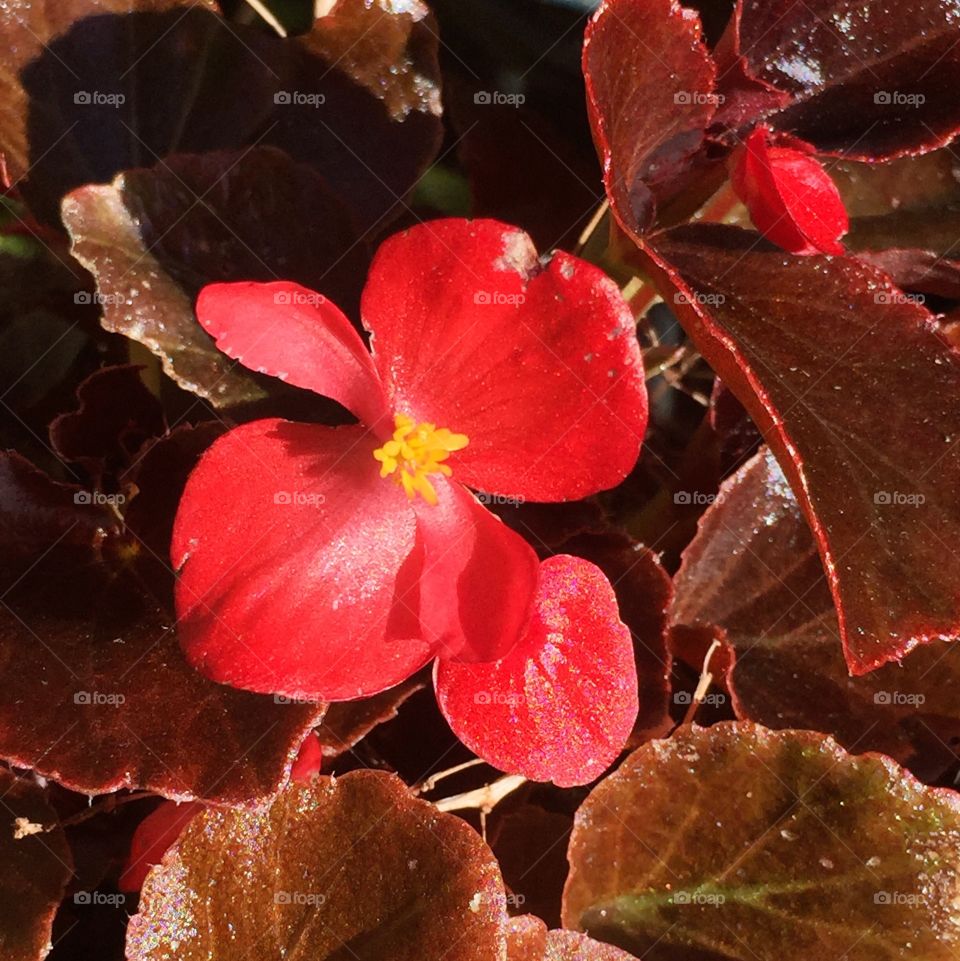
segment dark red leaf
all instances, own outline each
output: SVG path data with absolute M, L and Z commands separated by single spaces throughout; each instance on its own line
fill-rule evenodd
M 736 656 L 727 678 L 737 716 L 777 728 L 804 728 L 828 731 L 850 750 L 883 752 L 904 763 L 925 779 L 939 776 L 955 756 L 960 738 L 960 715 L 955 694 L 960 668 L 960 644 L 933 644 L 916 649 L 899 665 L 887 665 L 861 678 L 849 678 L 842 655 L 836 613 L 814 540 L 796 501 L 771 453 L 762 452 L 725 483 L 717 499 L 704 515 L 697 535 L 687 549 L 676 580 L 677 598 L 671 614 L 676 625 L 717 628 Z
M 108 506 L 72 502 L 92 497 L 81 489 L 57 485 L 10 454 L 0 460 L 0 518 L 7 546 L 2 567 L 3 604 L 0 608 L 0 756 L 18 766 L 30 767 L 81 792 L 100 793 L 124 787 L 146 787 L 168 796 L 238 803 L 270 794 L 285 781 L 291 761 L 305 734 L 322 716 L 322 707 L 311 704 L 289 705 L 208 682 L 187 665 L 173 631 L 173 617 L 134 582 L 136 549 L 120 536 L 118 515 Z
M 143 383 L 138 366 L 102 368 L 84 381 L 77 390 L 78 410 L 58 417 L 50 426 L 51 444 L 58 455 L 65 460 L 82 464 L 87 470 L 94 485 L 99 488 L 105 472 L 116 474 L 129 465 L 134 455 L 147 439 L 159 435 L 164 429 L 162 410 L 158 400 Z
M 417 675 L 373 697 L 351 701 L 334 703 L 330 705 L 317 731 L 324 756 L 334 758 L 351 749 L 376 727 L 395 718 L 404 702 L 414 694 L 427 686 L 428 681 Z
M 785 106 L 768 117 L 769 123 L 816 145 L 820 150 L 868 160 L 883 160 L 903 154 L 930 150 L 948 142 L 960 126 L 960 110 L 954 92 L 960 80 L 960 48 L 957 44 L 958 17 L 955 4 L 941 0 L 917 0 L 906 11 L 884 0 L 869 0 L 855 5 L 843 0 L 739 0 L 738 13 L 728 29 L 739 30 L 738 47 L 746 73 L 790 97 Z
M 17 777 L 5 768 L 0 768 L 0 953 L 5 961 L 41 961 L 49 952 L 53 919 L 73 870 L 69 847 L 54 810 L 49 804 L 43 790 L 30 780 Z
M 960 393 L 960 358 L 940 336 L 929 312 L 907 298 L 881 273 L 853 259 L 789 256 L 769 248 L 751 233 L 718 225 L 674 229 L 659 235 L 649 246 L 663 288 L 699 349 L 745 406 L 778 456 L 814 530 L 838 609 L 848 666 L 858 675 L 901 657 L 916 645 L 960 634 L 960 559 L 949 545 L 960 535 L 960 413 L 948 400 Z
M 700 145 L 717 103 L 712 94 L 716 67 L 701 40 L 700 24 L 697 15 L 674 0 L 604 0 L 587 28 L 583 52 L 583 69 L 587 90 L 587 99 L 594 140 L 603 165 L 604 181 L 614 214 L 627 233 L 641 233 L 653 222 L 656 195 L 680 175 Z
M 57 219 L 59 197 L 84 183 L 109 181 L 121 170 L 147 166 L 174 153 L 196 153 L 266 145 L 284 148 L 294 159 L 315 166 L 355 212 L 360 229 L 371 227 L 397 208 L 435 152 L 440 135 L 435 32 L 421 3 L 405 5 L 402 10 L 361 0 L 340 0 L 335 17 L 320 19 L 312 33 L 284 41 L 256 27 L 226 22 L 213 3 L 164 0 L 67 0 L 44 12 L 26 0 L 16 0 L 0 13 L 0 36 L 11 53 L 1 76 L 7 108 L 0 129 L 13 179 L 28 175 L 24 190 L 32 205 L 49 220 Z

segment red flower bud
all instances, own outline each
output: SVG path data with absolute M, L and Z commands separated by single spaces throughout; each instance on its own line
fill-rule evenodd
M 735 192 L 746 205 L 754 224 L 764 237 L 791 253 L 805 255 L 818 253 L 841 254 L 844 249 L 839 240 L 848 230 L 848 218 L 838 189 L 813 154 L 812 147 L 794 138 L 789 139 L 790 146 L 772 144 L 770 128 L 758 125 L 734 156 L 731 180 Z

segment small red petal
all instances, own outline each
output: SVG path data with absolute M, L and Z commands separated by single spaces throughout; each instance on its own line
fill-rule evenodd
M 190 820 L 198 813 L 204 809 L 204 805 L 198 802 L 177 803 L 166 799 L 138 825 L 132 838 L 129 853 L 118 883 L 119 889 L 125 892 L 138 892 L 151 868 L 162 860 L 164 854 L 177 839 Z
M 382 245 L 373 263 L 362 301 L 363 322 L 373 332 L 372 349 L 392 408 L 469 436 L 469 445 L 449 458 L 455 479 L 477 489 L 539 501 L 573 500 L 617 485 L 634 465 L 646 427 L 647 403 L 642 364 L 633 318 L 616 285 L 593 265 L 559 252 L 544 267 L 525 232 L 492 220 L 435 220 L 396 235 Z
M 532 619 L 524 636 L 503 660 L 490 664 L 464 664 L 443 660 L 436 663 L 435 682 L 439 706 L 456 734 L 474 753 L 501 769 L 565 787 L 588 783 L 601 774 L 623 749 L 638 713 L 638 686 L 631 634 L 620 620 L 614 591 L 600 569 L 582 559 L 559 554 L 542 563 Z
M 789 252 L 803 255 L 816 253 L 839 254 L 844 252 L 839 240 L 848 230 L 848 217 L 836 185 L 807 147 L 791 140 L 794 146 L 771 146 L 767 127 L 756 127 L 736 156 L 731 178 L 734 190 L 747 206 L 755 226 L 766 238 Z
M 171 554 L 175 568 L 182 569 L 176 590 L 179 637 L 190 662 L 211 679 L 245 689 L 313 700 L 345 700 L 380 692 L 411 675 L 434 655 L 418 631 L 416 519 L 401 488 L 381 478 L 372 452 L 379 442 L 361 426 L 334 428 L 272 420 L 249 423 L 226 434 L 207 451 L 188 481 L 176 518 Z
M 433 478 L 438 496 L 438 504 L 414 503 L 418 518 L 418 536 L 424 545 L 425 561 L 421 577 L 421 618 L 425 640 L 444 657 L 467 661 L 493 661 L 505 655 L 516 643 L 529 618 L 538 579 L 539 562 L 535 551 L 517 534 L 476 500 L 464 487 L 440 478 Z
M 197 300 L 196 311 L 199 322 L 216 341 L 218 348 L 251 369 L 272 375 L 290 383 L 336 400 L 370 426 L 374 426 L 385 413 L 383 391 L 369 352 L 358 333 L 337 306 L 320 294 L 291 282 L 255 283 L 214 283 L 203 288 Z
M 299 783 L 306 782 L 321 771 L 323 759 L 323 751 L 321 743 L 316 732 L 312 730 L 305 738 L 293 763 L 290 774 L 291 781 Z

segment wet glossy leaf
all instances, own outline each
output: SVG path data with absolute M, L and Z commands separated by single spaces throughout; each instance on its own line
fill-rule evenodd
M 830 579 L 850 671 L 860 674 L 901 657 L 916 645 L 960 633 L 960 560 L 949 546 L 960 533 L 960 410 L 948 399 L 960 393 L 960 359 L 938 333 L 930 314 L 895 287 L 885 275 L 853 259 L 789 256 L 764 245 L 755 235 L 735 228 L 705 226 L 676 229 L 659 235 L 654 242 L 665 294 L 674 300 L 676 312 L 705 357 L 746 407 L 779 458 L 813 528 Z
M 466 823 L 412 797 L 397 777 L 367 770 L 286 789 L 268 807 L 239 811 L 208 811 L 194 820 L 142 888 L 141 912 L 130 921 L 127 946 L 128 961 L 209 959 L 214 953 L 218 960 L 290 956 L 300 952 L 313 959 L 390 959 L 394 961 L 485 961 L 504 956 L 504 893 L 495 860 L 479 836 Z
M 345 306 L 357 301 L 368 255 L 340 201 L 315 172 L 273 148 L 260 148 L 241 154 L 176 156 L 154 169 L 126 171 L 111 184 L 85 186 L 65 198 L 62 215 L 73 240 L 73 253 L 96 276 L 105 329 L 139 340 L 162 359 L 166 371 L 182 386 L 222 407 L 265 397 L 266 385 L 221 353 L 195 320 L 195 298 L 203 284 L 218 281 L 288 279 L 322 291 Z
M 728 29 L 735 30 L 739 20 L 739 48 L 747 74 L 789 96 L 786 106 L 767 119 L 770 123 L 816 145 L 821 150 L 869 160 L 932 149 L 949 141 L 960 125 L 960 107 L 953 93 L 960 78 L 960 47 L 956 44 L 960 9 L 953 0 L 918 0 L 910 6 L 909 15 L 888 0 L 868 0 L 854 5 L 844 0 L 739 0 L 739 16 Z
M 64 833 L 57 823 L 56 813 L 48 803 L 43 790 L 30 780 L 17 777 L 5 768 L 0 768 L 0 955 L 7 961 L 38 961 L 48 953 L 54 915 L 73 871 L 71 855 Z
M 17 0 L 0 10 L 0 36 L 10 54 L 0 78 L 6 107 L 0 117 L 0 134 L 14 179 L 29 173 L 24 191 L 36 211 L 55 221 L 60 196 L 85 183 L 110 181 L 121 170 L 146 167 L 173 154 L 231 150 L 263 144 L 279 147 L 319 170 L 339 194 L 347 198 L 364 229 L 393 212 L 436 151 L 440 128 L 437 107 L 436 39 L 420 23 L 419 5 L 375 15 L 363 0 L 341 0 L 336 18 L 319 20 L 315 34 L 284 40 L 255 27 L 226 22 L 212 3 L 169 0 L 66 0 L 47 10 L 24 0 Z M 392 76 L 382 65 L 403 54 L 411 67 Z M 342 23 L 356 19 L 363 25 L 362 43 L 356 43 L 356 24 L 344 34 Z M 376 94 L 366 87 L 375 77 L 380 84 Z
M 698 534 L 686 550 L 676 581 L 677 597 L 671 615 L 676 624 L 688 627 L 716 627 L 735 653 L 735 662 L 727 680 L 738 716 L 776 728 L 807 728 L 831 732 L 848 750 L 879 750 L 904 763 L 925 779 L 938 776 L 954 757 L 960 738 L 960 716 L 956 696 L 957 674 L 960 670 L 960 644 L 923 646 L 906 657 L 901 665 L 888 665 L 861 678 L 849 678 L 842 655 L 836 614 L 816 546 L 802 512 L 772 455 L 765 450 L 725 483 L 718 498 L 702 518 Z
M 604 181 L 615 215 L 627 231 L 641 232 L 652 223 L 655 205 L 654 196 L 680 174 L 702 142 L 704 132 L 716 106 L 712 95 L 715 66 L 702 42 L 698 17 L 672 0 L 607 0 L 599 8 L 587 29 L 583 53 L 583 68 L 594 140 L 603 165 Z
M 565 924 L 621 946 L 650 961 L 679 961 L 690 957 L 742 961 L 782 961 L 785 944 L 792 955 L 814 961 L 874 961 L 879 957 L 940 961 L 954 959 L 960 935 L 960 907 L 957 890 L 960 802 L 955 792 L 924 787 L 886 757 L 848 755 L 831 740 L 813 732 L 775 732 L 740 722 L 680 729 L 671 739 L 644 745 L 593 791 L 578 813 L 570 848 L 571 874 L 565 894 Z

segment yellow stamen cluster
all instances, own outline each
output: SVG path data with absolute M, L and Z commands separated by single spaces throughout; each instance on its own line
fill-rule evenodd
M 417 423 L 405 414 L 397 413 L 394 418 L 395 428 L 392 438 L 374 452 L 374 458 L 381 463 L 380 475 L 385 478 L 393 474 L 395 482 L 402 486 L 411 501 L 418 493 L 431 505 L 438 503 L 436 490 L 428 478 L 432 474 L 451 475 L 452 471 L 445 463 L 451 453 L 466 448 L 469 438 L 464 434 L 457 434 L 427 422 Z

